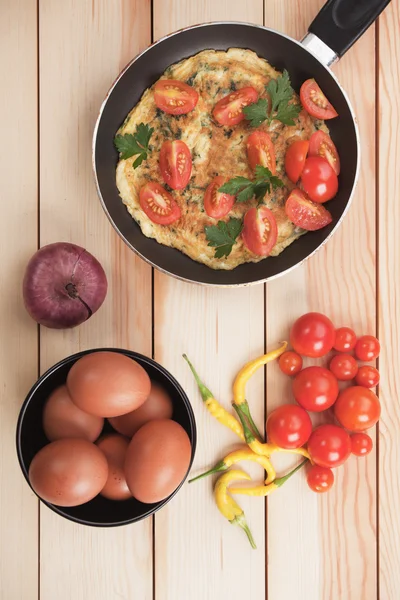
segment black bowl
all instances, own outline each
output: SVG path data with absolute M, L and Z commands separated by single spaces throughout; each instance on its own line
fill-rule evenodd
M 169 372 L 153 360 L 135 352 L 112 348 L 99 348 L 78 353 L 66 358 L 49 369 L 32 387 L 23 404 L 18 419 L 16 437 L 18 459 L 25 478 L 30 486 L 28 474 L 31 461 L 40 449 L 49 443 L 42 428 L 42 415 L 45 402 L 54 389 L 66 382 L 67 374 L 74 363 L 83 356 L 89 353 L 101 351 L 118 352 L 137 361 L 147 372 L 151 379 L 161 384 L 172 397 L 174 405 L 172 418 L 184 428 L 190 439 L 192 450 L 189 468 L 182 482 L 170 496 L 162 501 L 154 504 L 145 504 L 133 498 L 122 501 L 109 500 L 99 495 L 87 503 L 74 507 L 60 507 L 41 500 L 54 512 L 76 523 L 100 527 L 113 527 L 136 522 L 153 514 L 169 502 L 183 484 L 190 470 L 194 457 L 196 446 L 196 426 L 194 414 L 188 398 L 181 386 Z M 106 419 L 102 434 L 113 431 Z

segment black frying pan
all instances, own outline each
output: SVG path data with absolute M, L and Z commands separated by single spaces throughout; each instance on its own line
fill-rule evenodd
M 250 24 L 231 22 L 222 22 L 200 25 L 181 30 L 158 41 L 135 58 L 120 75 L 110 90 L 101 108 L 93 138 L 93 164 L 98 192 L 104 209 L 115 229 L 131 249 L 156 268 L 180 279 L 203 284 L 229 286 L 243 285 L 265 281 L 280 275 L 298 265 L 325 243 L 340 223 L 349 206 L 357 179 L 359 167 L 359 139 L 353 111 L 345 93 L 328 67 L 339 59 L 375 20 L 391 0 L 328 0 L 309 28 L 309 32 L 301 43 L 273 30 Z M 331 135 L 340 155 L 342 167 L 338 194 L 328 207 L 334 217 L 332 224 L 324 229 L 303 236 L 292 244 L 277 257 L 270 257 L 258 263 L 244 264 L 231 271 L 216 271 L 192 260 L 177 250 L 160 245 L 155 240 L 145 237 L 120 200 L 115 181 L 115 171 L 118 158 L 113 141 L 116 132 L 130 110 L 139 100 L 144 91 L 156 81 L 168 66 L 205 49 L 227 50 L 231 47 L 239 47 L 253 50 L 279 70 L 287 69 L 294 89 L 298 92 L 302 83 L 309 78 L 314 77 L 341 116 L 329 122 Z

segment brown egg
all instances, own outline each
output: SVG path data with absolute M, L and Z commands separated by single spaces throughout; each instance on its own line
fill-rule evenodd
M 51 394 L 46 402 L 43 413 L 43 428 L 47 438 L 51 441 L 64 438 L 77 438 L 86 439 L 92 442 L 98 438 L 102 430 L 104 422 L 104 418 L 89 414 L 83 411 L 72 402 L 70 395 L 65 385 L 58 388 Z
M 143 425 L 149 421 L 156 419 L 171 419 L 173 412 L 173 404 L 170 397 L 162 386 L 152 380 L 150 393 L 146 401 L 140 407 L 133 411 L 122 416 L 109 418 L 109 421 L 113 428 L 120 433 L 131 438 Z
M 75 363 L 70 370 L 67 377 L 67 387 L 74 403 L 82 410 L 91 414 L 106 417 L 112 417 L 125 414 L 139 407 L 148 397 L 151 385 L 149 376 L 143 368 L 135 361 L 122 354 L 115 352 L 94 352 L 84 356 Z
M 182 481 L 186 474 L 189 467 L 191 456 L 191 446 L 189 438 L 184 429 L 175 421 L 164 419 L 147 422 L 135 435 L 129 445 L 125 462 L 125 472 L 128 485 L 133 496 L 144 503 L 153 503 L 161 501 L 170 495 Z
M 101 495 L 112 500 L 124 500 L 132 496 L 127 484 L 124 471 L 124 465 L 126 454 L 129 444 L 129 440 L 121 435 L 117 434 L 108 434 L 100 439 L 96 444 L 104 454 L 108 463 L 108 477 L 106 483 L 101 492 Z
M 108 465 L 104 454 L 92 443 L 86 440 L 66 438 L 52 442 L 40 450 L 33 459 L 29 469 L 29 480 L 34 490 L 43 500 L 59 506 L 69 507 L 80 505 L 94 498 L 103 488 L 106 482 L 108 474 Z

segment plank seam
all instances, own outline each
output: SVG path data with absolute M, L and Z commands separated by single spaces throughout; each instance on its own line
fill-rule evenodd
M 36 46 L 37 60 L 37 146 L 37 248 L 40 249 L 40 240 L 41 236 L 40 225 L 40 210 L 41 206 L 40 199 L 40 190 L 41 186 L 40 173 L 40 90 L 40 17 L 39 13 L 40 5 L 40 0 L 37 0 L 36 5 L 36 28 L 37 42 Z M 41 594 L 41 571 L 40 567 L 41 563 L 40 559 L 41 555 L 41 510 L 40 501 L 37 499 L 38 518 L 37 516 L 38 538 L 38 587 L 37 594 L 38 600 L 40 600 Z M 41 329 L 39 323 L 37 326 L 37 376 L 40 377 L 41 367 Z
M 375 271 L 376 279 L 375 283 L 376 297 L 376 307 L 375 324 L 376 334 L 379 340 L 379 313 L 380 309 L 379 302 L 379 283 L 380 279 L 379 274 L 379 215 L 379 202 L 380 174 L 379 169 L 380 163 L 379 144 L 380 140 L 379 131 L 379 115 L 380 101 L 379 86 L 380 82 L 379 65 L 380 19 L 378 18 L 375 25 L 375 171 L 376 175 L 375 184 L 375 219 L 376 225 L 375 248 L 376 264 Z M 376 576 L 377 587 L 376 594 L 377 600 L 380 600 L 380 562 L 379 543 L 380 539 L 379 508 L 379 498 L 380 478 L 379 467 L 380 463 L 379 442 L 379 420 L 376 427 L 376 567 L 377 571 Z M 378 384 L 377 392 L 378 398 L 380 394 L 380 387 Z M 377 359 L 377 367 L 379 370 L 379 356 Z

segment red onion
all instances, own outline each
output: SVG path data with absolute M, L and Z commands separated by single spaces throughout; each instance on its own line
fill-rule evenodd
M 26 308 L 31 317 L 40 324 L 52 328 L 59 329 L 75 327 L 90 318 L 101 307 L 107 292 L 107 280 L 104 270 L 96 258 L 83 248 L 67 242 L 48 244 L 42 248 L 32 256 L 27 266 L 23 282 L 23 295 Z

